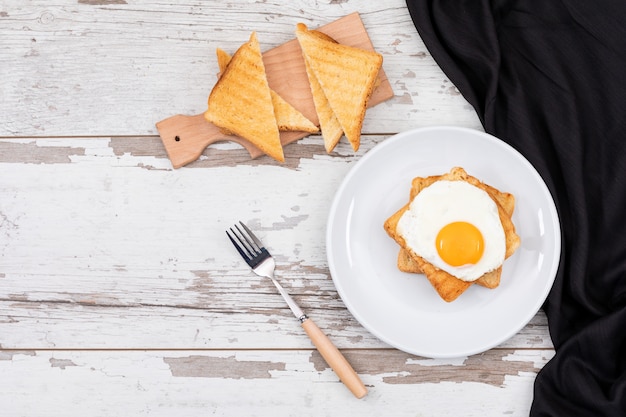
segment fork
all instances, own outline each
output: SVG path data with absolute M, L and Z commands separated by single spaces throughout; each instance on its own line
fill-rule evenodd
M 356 398 L 363 398 L 367 393 L 367 389 L 357 374 L 342 354 L 330 340 L 319 328 L 312 319 L 308 317 L 274 277 L 275 265 L 274 259 L 263 244 L 242 221 L 225 231 L 228 237 L 242 257 L 257 275 L 270 278 L 277 289 L 282 296 L 321 355 Z

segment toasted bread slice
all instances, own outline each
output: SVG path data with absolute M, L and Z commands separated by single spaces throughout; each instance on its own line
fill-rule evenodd
M 219 78 L 223 74 L 231 59 L 232 58 L 230 54 L 218 47 L 216 50 L 217 59 L 219 70 Z M 234 133 L 224 128 L 220 127 L 220 132 L 226 135 L 234 135 Z
M 230 54 L 224 50 L 220 48 L 216 48 L 216 54 L 219 71 L 220 72 L 219 76 L 221 76 L 225 71 L 232 58 Z
M 472 282 L 463 281 L 443 271 L 438 269 L 413 252 L 407 247 L 404 239 L 396 230 L 397 225 L 402 215 L 410 208 L 409 207 L 409 202 L 385 221 L 384 226 L 386 232 L 392 238 L 407 252 L 425 275 L 440 297 L 447 302 L 453 301 L 472 285 Z
M 336 43 L 330 41 L 308 30 L 305 24 L 299 23 L 296 30 L 296 35 L 311 72 L 315 75 L 344 133 L 355 151 L 359 149 L 361 129 L 367 106 L 367 102 L 373 90 L 383 60 L 382 55 L 375 52 Z
M 424 273 L 442 299 L 448 302 L 453 301 L 474 283 L 461 280 L 435 267 L 410 249 L 402 237 L 396 230 L 398 221 L 408 208 L 410 203 L 408 203 L 385 221 L 384 227 L 389 236 L 397 242 L 405 252 L 398 255 L 398 267 L 402 261 L 405 272 L 414 272 L 418 270 Z M 507 193 L 502 193 L 502 199 L 507 205 L 508 213 L 496 197 L 492 196 L 498 208 L 498 212 L 505 234 L 506 253 L 505 258 L 511 256 L 519 246 L 520 240 L 511 219 L 514 202 L 513 196 Z M 413 180 L 411 195 L 411 201 L 422 189 L 438 180 L 458 180 L 465 181 L 482 189 L 491 194 L 497 195 L 498 190 L 483 183 L 477 179 L 469 175 L 461 168 L 455 167 L 447 174 L 439 176 L 423 178 L 419 177 Z M 489 288 L 494 288 L 499 285 L 502 266 L 480 277 L 480 284 Z M 407 256 L 411 259 L 412 263 L 405 262 Z M 415 271 L 405 271 L 409 268 Z
M 514 211 L 515 203 L 515 199 L 513 195 L 509 193 L 503 192 L 482 182 L 481 188 L 485 190 L 495 202 L 500 205 L 509 219 L 510 219 Z M 403 272 L 416 273 L 424 273 L 406 250 L 401 248 L 398 255 L 397 264 L 398 268 Z M 413 179 L 410 195 L 410 200 L 424 188 L 441 179 L 441 175 L 437 176 L 425 177 L 417 177 Z M 475 283 L 488 288 L 494 288 L 498 286 L 500 281 L 500 274 L 497 270 L 486 274 L 477 279 Z M 512 243 L 507 250 L 507 257 L 511 255 L 516 248 Z M 472 177 L 469 181 L 476 183 L 476 179 Z
M 278 127 L 280 131 L 302 131 L 310 133 L 316 133 L 320 131 L 314 124 L 299 111 L 280 96 L 280 95 L 270 88 L 271 98 Z M 220 74 L 224 73 L 232 57 L 224 50 L 217 48 L 216 53 Z
M 269 86 L 267 80 L 259 44 L 254 31 L 249 41 L 241 46 L 236 52 L 209 95 L 208 104 L 208 109 L 204 114 L 206 119 L 217 126 L 248 140 L 269 156 L 281 162 L 285 161 L 281 143 Z
M 315 133 L 319 132 L 319 128 L 308 119 L 304 115 L 285 100 L 277 93 L 273 90 L 270 90 L 275 113 L 278 126 L 280 131 L 302 131 L 310 133 Z
M 343 130 L 330 105 L 318 80 L 312 70 L 306 58 L 304 58 L 305 67 L 310 86 L 314 104 L 319 121 L 325 149 L 329 153 L 333 151 L 343 135 Z M 309 33 L 333 43 L 337 43 L 333 38 L 319 31 L 313 30 Z
M 413 258 L 408 251 L 404 249 L 400 249 L 397 260 L 398 269 L 403 272 L 422 274 L 424 273 L 419 265 Z M 490 289 L 496 288 L 500 284 L 501 268 L 486 273 L 477 279 L 474 283 Z
M 305 58 L 305 66 L 313 98 L 314 104 L 319 121 L 325 148 L 328 154 L 333 151 L 343 135 L 343 130 L 329 103 L 323 90 L 308 61 Z

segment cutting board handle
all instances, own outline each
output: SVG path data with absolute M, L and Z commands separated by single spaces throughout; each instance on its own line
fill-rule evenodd
M 252 157 L 256 157 L 260 151 L 249 142 L 237 136 L 226 135 L 221 132 L 219 128 L 206 120 L 203 114 L 193 116 L 176 115 L 163 120 L 156 124 L 158 131 L 172 164 L 174 168 L 178 168 L 198 159 L 208 145 L 221 141 L 233 141 L 238 143 L 248 150 Z
M 253 159 L 265 154 L 250 142 L 238 136 L 223 134 L 219 128 L 205 119 L 203 114 L 193 116 L 179 115 L 172 116 L 155 124 L 157 128 L 170 160 L 174 168 L 179 168 L 198 159 L 206 148 L 211 144 L 222 141 L 233 141 L 244 147 Z M 293 131 L 280 132 L 281 142 L 283 146 L 309 135 L 307 132 Z

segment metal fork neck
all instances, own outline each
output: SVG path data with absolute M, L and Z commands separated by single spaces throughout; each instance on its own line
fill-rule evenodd
M 275 262 L 272 257 L 268 257 L 261 262 L 257 265 L 253 267 L 254 272 L 259 275 L 274 279 Z
M 283 297 L 289 307 L 297 319 L 302 323 L 308 318 L 301 309 L 292 298 L 284 289 L 272 275 L 270 277 L 273 283 L 279 292 Z

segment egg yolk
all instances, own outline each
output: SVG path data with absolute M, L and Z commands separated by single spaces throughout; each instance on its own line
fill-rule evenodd
M 439 232 L 436 238 L 436 247 L 439 255 L 443 261 L 452 266 L 456 267 L 468 264 L 476 264 L 482 256 L 484 249 L 484 241 L 480 230 L 470 223 L 460 221 L 451 223 L 443 227 Z

